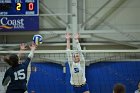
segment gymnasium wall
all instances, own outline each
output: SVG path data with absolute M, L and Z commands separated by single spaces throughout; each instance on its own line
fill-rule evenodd
M 125 93 L 134 93 L 134 92 L 137 88 L 137 84 L 140 79 L 140 72 L 139 74 L 140 68 L 140 62 L 134 62 L 129 61 L 131 62 L 106 62 L 91 64 L 90 66 L 86 67 L 86 72 L 87 82 L 88 82 L 91 93 L 112 93 L 112 89 L 114 85 L 115 84 L 119 82 L 127 86 L 126 87 L 127 92 Z M 66 64 L 66 73 L 63 73 L 63 68 L 61 65 L 50 63 L 33 63 L 32 66 L 37 68 L 36 71 L 37 72 L 33 71 L 32 72 L 29 83 L 29 93 L 31 93 L 31 91 L 35 91 L 35 93 L 72 93 L 72 87 L 71 87 L 69 82 L 70 78 L 69 67 L 68 69 L 68 64 Z

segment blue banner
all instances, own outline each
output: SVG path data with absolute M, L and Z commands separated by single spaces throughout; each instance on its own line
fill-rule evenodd
M 38 31 L 39 29 L 39 16 L 0 16 L 0 32 L 2 32 L 9 31 L 7 32 L 11 31 L 9 32 L 16 31 Z

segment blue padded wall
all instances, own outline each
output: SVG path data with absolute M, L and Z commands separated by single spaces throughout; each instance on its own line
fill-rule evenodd
M 97 63 L 93 64 L 86 68 L 86 71 L 87 81 L 89 85 L 91 93 L 112 93 L 113 86 L 117 83 L 123 83 L 126 87 L 126 93 L 134 93 L 134 92 L 137 88 L 137 84 L 140 79 L 140 62 L 105 62 L 101 63 Z
M 125 93 L 134 93 L 134 92 L 137 88 L 137 84 L 140 79 L 140 62 L 136 62 L 132 61 L 134 62 L 103 62 L 91 64 L 90 66 L 86 67 L 86 74 L 87 82 L 89 86 L 90 90 L 90 93 L 112 93 L 113 86 L 117 83 L 120 82 L 127 86 L 126 87 L 127 92 Z M 63 73 L 63 68 L 61 65 L 50 63 L 32 63 L 32 67 L 37 67 L 37 72 L 32 71 L 30 78 L 28 87 L 29 93 L 31 93 L 31 91 L 35 91 L 35 93 L 73 93 L 72 88 L 70 84 L 70 78 L 69 67 L 67 63 L 66 66 L 66 73 L 67 74 Z
M 28 92 L 31 93 L 31 91 L 35 91 L 35 93 L 65 93 L 65 80 L 63 72 L 63 67 L 61 65 L 50 63 L 32 63 L 32 67 L 36 67 L 37 69 L 37 71 L 36 72 L 32 71 L 29 81 L 28 88 Z

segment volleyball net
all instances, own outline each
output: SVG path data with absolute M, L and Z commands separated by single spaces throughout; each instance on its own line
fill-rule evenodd
M 77 52 L 82 52 L 85 58 L 87 66 L 88 65 L 92 63 L 100 62 L 105 61 L 129 61 L 127 60 L 132 61 L 130 60 L 135 61 L 140 60 L 140 50 L 82 50 Z M 65 63 L 67 59 L 66 50 L 36 50 L 34 55 L 33 62 L 44 62 L 48 61 L 53 62 L 60 64 L 64 64 Z M 14 53 L 18 54 L 20 52 L 18 51 L 0 51 L 1 62 L 2 60 L 2 56 L 9 54 Z M 27 57 L 27 55 L 30 51 L 24 51 L 23 54 L 23 58 L 22 58 L 23 60 L 26 55 Z M 78 50 L 71 50 L 72 54 L 73 53 Z

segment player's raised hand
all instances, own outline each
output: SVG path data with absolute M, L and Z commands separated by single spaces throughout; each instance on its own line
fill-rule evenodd
M 78 40 L 80 38 L 80 34 L 78 33 L 76 33 L 74 37 L 75 40 Z
M 37 46 L 36 44 L 32 42 L 31 46 L 30 44 L 29 47 L 31 50 L 35 50 Z
M 67 40 L 70 40 L 71 36 L 69 32 L 67 32 L 65 36 Z
M 25 49 L 26 51 L 27 47 L 24 43 L 21 43 L 20 46 L 20 50 L 18 54 L 17 54 L 19 58 L 20 61 L 19 62 L 20 64 L 21 62 L 20 58 L 21 59 L 22 56 L 23 58 L 23 53 Z
M 23 43 L 21 43 L 20 46 L 20 50 L 26 50 L 27 48 L 27 46 Z

